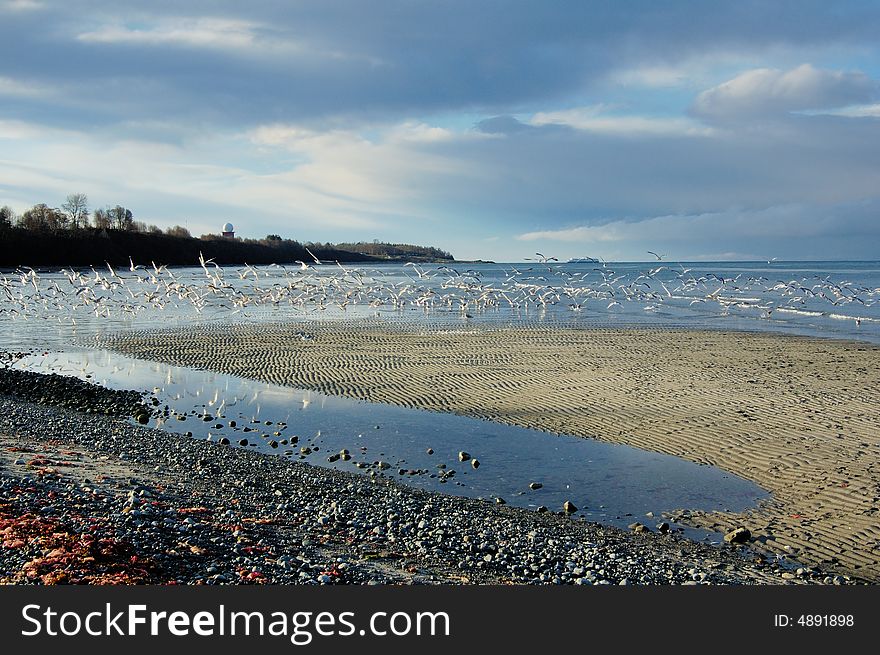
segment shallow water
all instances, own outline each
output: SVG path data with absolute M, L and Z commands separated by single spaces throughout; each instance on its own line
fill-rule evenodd
M 460 416 L 371 403 L 243 379 L 232 376 L 133 359 L 105 351 L 80 350 L 27 356 L 16 364 L 16 368 L 73 375 L 111 388 L 147 390 L 165 406 L 187 418 L 152 419 L 150 424 L 174 432 L 192 432 L 194 438 L 229 439 L 233 446 L 247 438 L 250 448 L 319 465 L 369 474 L 373 471 L 399 479 L 408 485 L 458 495 L 491 499 L 499 496 L 511 505 L 533 508 L 543 505 L 557 512 L 568 499 L 578 508 L 580 517 L 623 527 L 637 520 L 653 527 L 663 513 L 679 509 L 743 511 L 769 495 L 753 483 L 716 468 L 694 464 L 672 456 L 577 437 L 557 435 Z M 690 538 L 718 540 L 719 535 L 697 529 L 681 528 Z M 346 448 L 352 460 L 328 462 L 327 457 Z M 481 462 L 476 470 L 470 461 L 459 461 L 460 450 Z M 535 491 L 528 487 L 532 482 L 543 485 Z M 388 469 L 380 470 L 376 462 L 388 463 Z M 296 437 L 296 445 L 279 443 Z M 213 418 L 207 422 L 199 416 L 207 414 Z M 314 452 L 302 456 L 304 446 Z
M 334 320 L 367 317 L 393 322 L 463 325 L 500 325 L 528 323 L 582 327 L 647 326 L 766 331 L 800 335 L 852 339 L 880 343 L 880 262 L 746 262 L 566 264 L 472 264 L 453 262 L 451 266 L 383 264 L 341 267 L 331 264 L 300 271 L 298 266 L 209 269 L 186 267 L 154 274 L 142 269 L 113 271 L 102 268 L 78 272 L 41 271 L 32 277 L 25 271 L 0 273 L 0 341 L 5 348 L 56 347 L 89 342 L 97 335 L 124 330 L 235 322 Z

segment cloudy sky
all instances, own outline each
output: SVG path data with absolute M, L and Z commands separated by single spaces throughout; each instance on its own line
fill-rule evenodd
M 69 192 L 86 192 L 93 207 L 126 204 L 139 220 L 166 226 L 184 224 L 195 234 L 217 231 L 229 219 L 240 236 L 260 238 L 271 232 L 305 241 L 381 240 L 439 246 L 460 257 L 520 261 L 538 252 L 559 257 L 591 256 L 614 260 L 645 260 L 649 249 L 673 259 L 877 259 L 880 234 L 880 9 L 877 2 L 780 1 L 694 2 L 458 0 L 136 1 L 0 0 L 0 202 L 21 211 L 40 201 L 58 207 Z

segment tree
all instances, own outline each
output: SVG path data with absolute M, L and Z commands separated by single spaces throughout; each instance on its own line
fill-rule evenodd
M 188 229 L 184 227 L 179 225 L 174 226 L 166 229 L 166 233 L 170 236 L 181 238 L 192 238 L 190 233 Z
M 46 230 L 57 231 L 66 227 L 68 219 L 67 215 L 57 209 L 50 208 L 44 203 L 39 203 L 23 213 L 19 218 L 18 222 L 19 226 L 25 229 L 37 231 Z
M 69 218 L 64 212 L 57 208 L 51 208 L 46 215 L 46 221 L 50 230 L 54 232 L 67 229 L 69 222 Z
M 107 209 L 106 212 L 111 224 L 114 229 L 129 231 L 134 229 L 133 215 L 131 211 L 119 205 Z
M 88 227 L 88 217 L 89 213 L 87 195 L 80 193 L 74 193 L 68 195 L 65 202 L 61 207 L 66 213 L 70 221 L 70 224 L 73 229 L 77 229 L 81 227 Z
M 108 229 L 112 227 L 110 219 L 105 209 L 96 209 L 93 218 L 94 227 L 101 230 Z
M 49 208 L 44 204 L 38 204 L 23 212 L 18 219 L 18 226 L 24 229 L 31 230 L 41 230 L 47 227 L 45 219 L 46 212 Z
M 0 229 L 5 229 L 11 227 L 15 220 L 15 213 L 13 209 L 7 205 L 0 208 Z

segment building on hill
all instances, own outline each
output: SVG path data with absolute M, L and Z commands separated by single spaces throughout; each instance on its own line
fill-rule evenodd
M 234 227 L 232 223 L 227 222 L 222 229 L 222 236 L 226 238 L 234 239 L 235 237 Z

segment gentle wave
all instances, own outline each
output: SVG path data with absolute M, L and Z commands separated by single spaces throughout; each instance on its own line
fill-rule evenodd
M 781 307 L 774 310 L 780 313 L 787 313 L 804 316 L 817 317 L 825 316 L 826 312 L 808 310 L 796 309 Z

